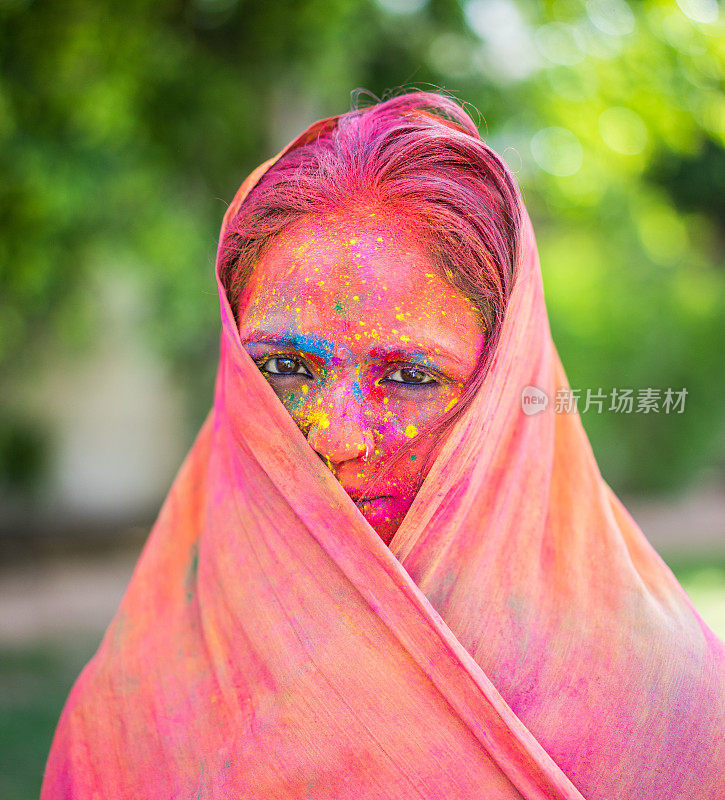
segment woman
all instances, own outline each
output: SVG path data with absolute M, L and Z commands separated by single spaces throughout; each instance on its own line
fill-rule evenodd
M 725 798 L 725 648 L 698 616 L 685 593 L 602 478 L 577 414 L 523 413 L 521 392 L 530 386 L 552 398 L 568 384 L 549 332 L 533 229 L 513 178 L 458 104 L 437 94 L 414 93 L 316 124 L 245 180 L 223 220 L 217 263 L 223 333 L 214 408 L 177 477 L 102 645 L 74 686 L 56 730 L 41 798 L 584 798 L 593 799 Z

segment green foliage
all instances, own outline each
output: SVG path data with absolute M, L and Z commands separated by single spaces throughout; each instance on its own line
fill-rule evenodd
M 138 285 L 143 304 L 139 326 L 148 341 L 186 377 L 194 426 L 208 407 L 216 358 L 218 309 L 212 268 L 219 222 L 242 177 L 313 119 L 346 110 L 351 89 L 362 86 L 379 95 L 400 85 L 445 87 L 480 110 L 482 134 L 515 168 L 537 231 L 552 329 L 572 387 L 687 387 L 685 414 L 583 414 L 605 478 L 618 489 L 673 488 L 695 478 L 706 464 L 723 458 L 723 374 L 718 346 L 723 340 L 725 285 L 722 265 L 725 104 L 722 93 L 723 35 L 709 0 L 675 2 L 610 0 L 531 2 L 500 0 L 277 0 L 268 4 L 244 0 L 164 0 L 32 2 L 1 0 L 0 13 L 0 359 L 5 385 L 49 349 L 87 348 L 104 322 L 104 310 L 91 287 L 106 274 L 121 271 Z
M 26 420 L 5 416 L 0 422 L 0 485 L 20 495 L 31 494 L 37 488 L 47 456 L 47 431 L 41 429 Z

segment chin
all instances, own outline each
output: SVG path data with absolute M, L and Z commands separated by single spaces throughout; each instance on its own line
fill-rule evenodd
M 366 502 L 356 503 L 362 514 L 372 527 L 386 544 L 389 544 L 401 523 L 410 504 L 402 502 L 400 498 L 388 497 Z
M 370 524 L 387 546 L 388 546 L 399 526 L 400 521 L 386 521 L 382 522 L 378 521 L 368 520 Z

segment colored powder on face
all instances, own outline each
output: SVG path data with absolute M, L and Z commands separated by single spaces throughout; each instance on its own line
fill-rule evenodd
M 415 454 L 411 454 L 410 459 L 411 461 L 415 461 L 417 459 L 417 455 Z
M 322 429 L 327 429 L 330 425 L 328 414 L 320 409 L 315 409 L 313 413 L 310 416 L 310 420 L 311 425 L 317 424 Z
M 344 312 L 344 306 L 341 301 L 337 301 L 334 306 L 334 310 L 336 313 L 340 313 L 340 314 Z
M 417 435 L 418 429 L 413 425 L 411 424 L 406 427 L 405 432 L 405 437 L 411 438 Z

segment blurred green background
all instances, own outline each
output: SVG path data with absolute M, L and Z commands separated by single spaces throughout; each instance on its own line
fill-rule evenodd
M 702 469 L 725 461 L 722 349 L 725 338 L 725 271 L 721 262 L 725 229 L 725 98 L 722 93 L 723 27 L 715 0 L 673 2 L 457 0 L 278 0 L 268 3 L 225 0 L 107 2 L 103 0 L 34 3 L 0 0 L 0 347 L 2 415 L 0 479 L 15 492 L 38 484 L 52 456 L 52 434 L 8 386 L 43 360 L 88 348 L 106 323 L 102 286 L 112 277 L 133 293 L 134 328 L 146 347 L 155 349 L 183 383 L 190 432 L 197 428 L 210 403 L 217 342 L 218 310 L 212 267 L 221 215 L 244 175 L 315 118 L 345 111 L 356 86 L 380 95 L 399 86 L 442 87 L 469 103 L 485 139 L 508 159 L 518 177 L 537 232 L 553 332 L 573 387 L 687 387 L 686 414 L 585 414 L 584 419 L 604 475 L 616 490 L 672 490 L 695 480 Z
M 684 413 L 582 413 L 603 477 L 653 524 L 644 527 L 713 626 L 725 633 L 722 508 L 725 456 L 725 269 L 725 122 L 723 14 L 715 0 L 554 0 L 273 0 L 127 0 L 123 5 L 105 0 L 0 0 L 0 537 L 8 575 L 17 560 L 123 536 L 136 548 L 211 403 L 219 327 L 213 264 L 221 216 L 244 176 L 315 119 L 348 110 L 353 89 L 361 87 L 380 97 L 401 87 L 440 88 L 466 102 L 484 137 L 515 170 L 537 234 L 552 331 L 572 387 L 610 390 L 614 387 L 688 389 Z M 64 651 L 48 629 L 40 636 L 0 637 L 1 749 L 17 768 L 0 771 L 0 795 L 35 797 L 50 736 L 70 683 L 94 648 L 87 644 Z M 694 503 L 684 500 L 705 485 L 708 491 Z

